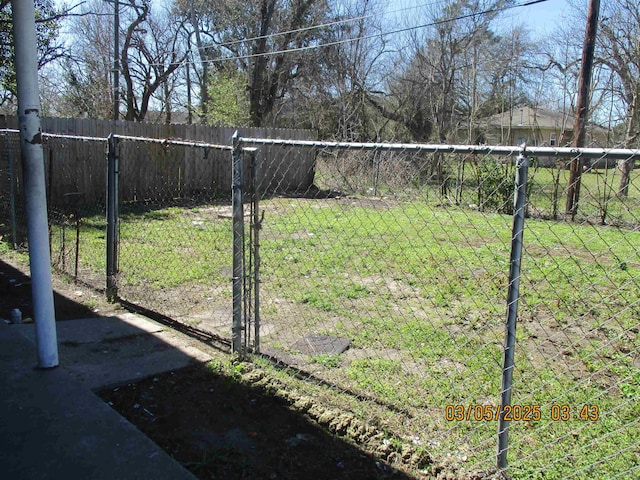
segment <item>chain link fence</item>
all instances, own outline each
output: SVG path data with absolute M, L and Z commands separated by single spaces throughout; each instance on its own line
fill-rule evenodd
M 264 138 L 223 138 L 210 142 L 115 135 L 107 138 L 45 136 L 53 266 L 58 270 L 103 290 L 111 274 L 114 293 L 120 300 L 229 339 L 235 351 L 265 359 L 316 385 L 332 386 L 316 400 L 337 410 L 343 409 L 437 458 L 462 466 L 458 473 L 491 471 L 500 460 L 513 478 L 635 478 L 640 470 L 640 413 L 639 306 L 640 180 L 632 170 L 627 187 L 621 188 L 617 160 L 629 165 L 640 153 L 626 150 L 531 148 L 523 153 L 520 148 L 336 143 Z M 25 241 L 17 135 L 4 131 L 5 153 L 0 165 L 2 237 L 17 245 Z M 574 205 L 567 205 L 571 161 L 579 161 L 580 185 Z M 514 203 L 514 178 L 520 180 L 520 203 Z
M 368 402 L 359 415 L 442 458 L 450 458 L 472 471 L 489 471 L 497 462 L 516 478 L 631 478 L 638 474 L 638 401 L 640 394 L 639 332 L 639 180 L 633 175 L 625 195 L 618 195 L 619 171 L 614 168 L 616 159 L 632 162 L 639 152 L 584 149 L 579 158 L 571 149 L 533 148 L 526 155 L 528 182 L 521 184 L 520 212 L 514 202 L 517 148 L 292 142 L 244 138 L 237 143 L 247 170 L 263 147 L 276 144 L 289 147 L 280 160 L 281 171 L 295 170 L 301 152 L 317 157 L 314 187 L 289 195 L 273 194 L 259 179 L 246 186 L 244 201 L 252 206 L 245 214 L 244 269 L 249 277 L 244 293 L 245 315 L 238 323 L 247 331 L 248 346 L 303 375 L 341 388 Z M 577 209 L 565 203 L 570 185 L 568 164 L 579 161 L 581 175 Z M 520 214 L 520 232 L 514 219 Z M 500 430 L 500 448 L 495 445 Z
M 104 289 L 105 281 L 105 172 L 106 139 L 68 135 L 44 134 L 43 139 L 43 153 L 45 165 L 48 210 L 50 254 L 52 266 L 56 271 L 74 280 L 99 290 Z M 0 172 L 2 187 L 0 191 L 1 235 L 15 249 L 25 249 L 27 242 L 26 218 L 24 209 L 23 174 L 21 165 L 18 130 L 4 129 L 2 133 L 2 168 Z
M 229 274 L 231 262 L 231 227 L 229 197 L 230 176 L 229 172 L 230 146 L 153 139 L 121 136 L 116 138 L 118 161 L 118 213 L 117 296 L 132 304 L 161 314 L 183 324 L 228 338 L 231 307 L 229 288 Z
M 21 202 L 16 200 L 19 196 L 18 189 L 21 184 L 20 177 L 19 140 L 17 132 L 13 132 L 5 130 L 1 136 L 1 145 L 0 150 L 2 154 L 0 165 L 0 233 L 2 240 L 8 243 L 11 248 L 17 248 L 22 239 L 26 237 L 26 227 L 20 228 L 17 219 L 24 217 Z
M 231 280 L 233 276 L 232 267 L 231 148 L 230 142 L 232 131 L 228 131 L 225 144 L 135 137 L 115 135 L 113 146 L 117 159 L 117 195 L 118 201 L 117 226 L 117 264 L 112 267 L 117 297 L 135 306 L 166 316 L 188 327 L 228 340 L 231 328 L 232 306 Z M 312 185 L 314 158 L 299 157 L 299 168 L 284 174 L 271 167 L 279 156 L 279 147 L 264 149 L 265 166 L 264 177 L 266 182 L 272 182 L 276 191 L 283 193 Z
M 105 231 L 105 157 L 107 144 L 106 139 L 78 136 L 49 134 L 44 136 L 44 149 L 51 256 L 51 262 L 54 269 L 72 279 L 98 290 L 103 290 L 105 285 L 105 261 L 104 254 L 106 246 Z

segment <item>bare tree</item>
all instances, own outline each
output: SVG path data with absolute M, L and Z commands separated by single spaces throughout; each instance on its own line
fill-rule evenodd
M 484 54 L 496 49 L 496 37 L 491 30 L 492 21 L 497 17 L 499 7 L 505 2 L 497 1 L 481 1 L 455 0 L 444 2 L 444 7 L 431 7 L 426 12 L 426 19 L 433 25 L 413 34 L 406 62 L 399 59 L 399 66 L 388 81 L 385 99 L 373 96 L 369 98 L 381 114 L 403 125 L 414 141 L 445 141 L 458 130 L 462 123 L 478 116 L 482 101 L 480 93 L 481 83 L 489 88 L 488 93 L 497 96 L 499 90 L 497 83 L 502 79 L 498 73 L 492 78 L 489 72 L 493 72 L 491 55 Z M 480 70 L 487 72 L 482 80 L 477 76 Z
M 72 35 L 71 46 L 72 55 L 62 64 L 64 83 L 59 109 L 70 116 L 87 116 L 92 118 L 107 119 L 112 117 L 113 101 L 112 81 L 113 55 L 113 21 L 109 21 L 112 17 L 112 9 L 104 2 L 96 0 L 86 5 L 77 17 L 72 18 L 70 29 Z
M 392 54 L 383 32 L 385 27 L 381 23 L 383 4 L 377 0 L 341 2 L 341 8 L 333 12 L 333 23 L 323 29 L 323 43 L 329 46 L 306 52 L 306 67 L 295 80 L 285 100 L 292 105 L 281 109 L 279 119 L 291 125 L 300 125 L 317 130 L 323 138 L 335 138 L 348 141 L 368 141 L 381 139 L 387 121 L 378 114 L 367 100 L 367 93 L 382 88 L 383 66 L 387 57 Z
M 133 121 L 143 121 L 151 108 L 163 111 L 166 118 L 171 116 L 172 93 L 176 84 L 175 73 L 186 57 L 179 33 L 182 23 L 166 11 L 152 11 L 149 1 L 121 0 L 120 27 L 121 44 L 119 50 L 121 72 L 124 82 L 123 97 L 126 107 L 123 119 Z M 112 9 L 105 2 L 96 1 L 83 5 L 84 9 L 73 25 L 73 50 L 76 55 L 66 64 L 67 91 L 65 95 L 68 108 L 76 114 L 84 114 L 96 118 L 112 118 L 113 100 L 112 92 L 113 34 Z
M 640 139 L 640 44 L 638 40 L 640 36 L 640 7 L 635 0 L 613 0 L 603 3 L 600 26 L 599 47 L 597 54 L 596 61 L 606 67 L 615 78 L 614 83 L 620 87 L 616 90 L 619 101 L 625 106 L 625 128 L 624 147 L 637 147 Z M 634 166 L 633 160 L 624 160 L 619 163 L 621 174 L 617 195 L 627 197 L 630 181 L 630 176 Z
M 125 31 L 121 55 L 122 74 L 125 80 L 126 90 L 125 94 L 126 106 L 125 120 L 136 121 L 143 121 L 148 111 L 150 101 L 161 86 L 165 87 L 163 91 L 165 102 L 169 94 L 168 82 L 171 76 L 181 65 L 187 56 L 178 47 L 179 32 L 182 25 L 174 18 L 163 16 L 164 20 L 160 20 L 159 16 L 152 16 L 150 10 L 150 3 L 146 0 L 139 4 L 134 0 L 129 0 L 129 5 L 135 13 Z

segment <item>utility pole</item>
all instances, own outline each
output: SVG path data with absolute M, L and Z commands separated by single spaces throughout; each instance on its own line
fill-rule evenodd
M 191 88 L 190 67 L 190 55 L 186 65 L 186 71 L 187 93 L 187 97 L 188 119 L 188 123 L 190 126 L 193 122 L 193 116 Z
M 193 2 L 190 2 L 190 8 L 191 22 L 194 28 L 194 32 L 196 37 L 196 44 L 201 61 L 202 69 L 200 88 L 200 107 L 201 111 L 200 116 L 200 123 L 206 124 L 207 120 L 209 99 L 208 88 L 208 60 L 206 57 L 206 52 L 201 38 L 198 20 L 198 17 L 193 6 Z
M 50 262 L 45 174 L 40 115 L 40 107 L 38 80 L 35 17 L 34 0 L 12 0 L 12 11 L 18 98 L 18 113 L 20 129 L 20 140 L 24 185 L 25 204 L 32 289 L 32 298 L 38 355 L 38 367 L 43 368 L 50 368 L 58 366 L 58 352 L 53 293 Z
M 114 51 L 113 74 L 113 97 L 114 102 L 113 111 L 113 119 L 115 123 L 119 120 L 119 78 L 120 74 L 119 55 L 119 0 L 114 0 Z
M 593 61 L 600 5 L 600 0 L 590 0 L 584 40 L 580 75 L 579 80 L 577 104 L 574 125 L 573 146 L 578 148 L 584 147 L 586 132 L 586 121 L 589 109 L 589 96 Z M 571 160 L 569 182 L 566 203 L 566 212 L 574 221 L 579 202 L 582 168 L 582 160 L 579 156 Z

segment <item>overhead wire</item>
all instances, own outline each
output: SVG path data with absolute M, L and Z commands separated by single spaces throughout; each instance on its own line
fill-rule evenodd
M 258 53 L 230 56 L 207 59 L 199 63 L 205 63 L 210 64 L 231 61 L 246 60 L 259 57 L 281 55 L 312 50 L 334 46 L 376 38 L 382 38 L 390 35 L 394 35 L 423 28 L 440 25 L 451 22 L 493 13 L 497 13 L 509 10 L 547 2 L 549 0 L 528 0 L 523 2 L 496 8 L 491 8 L 481 11 L 444 19 L 433 21 L 433 22 L 365 35 L 332 41 L 314 45 L 309 45 L 302 47 L 296 47 Z M 217 46 L 222 46 L 234 44 L 244 43 L 258 39 L 269 38 L 299 31 L 305 31 L 332 25 L 332 23 L 345 23 L 348 21 L 354 21 L 368 18 L 366 17 L 355 17 L 327 24 L 310 26 L 305 28 L 286 32 L 279 32 L 263 36 L 246 39 L 241 39 L 230 42 L 220 44 Z M 396 13 L 419 7 L 407 7 L 404 9 L 399 9 Z M 194 64 L 196 63 L 185 59 L 182 64 Z M 440 2 L 433 2 L 422 6 L 433 5 Z
M 281 36 L 309 31 L 316 30 L 358 21 L 370 19 L 382 16 L 391 15 L 435 5 L 440 3 L 444 3 L 445 0 L 439 0 L 433 2 L 421 4 L 394 10 L 387 12 L 381 12 L 358 16 L 359 17 L 350 17 L 322 24 L 318 24 L 291 30 L 253 37 L 245 39 L 239 39 L 221 43 L 217 46 L 224 47 L 244 43 Z

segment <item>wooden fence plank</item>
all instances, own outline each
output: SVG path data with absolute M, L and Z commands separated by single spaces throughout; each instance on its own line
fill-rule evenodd
M 120 168 L 120 202 L 153 201 L 164 202 L 183 197 L 214 196 L 229 196 L 231 187 L 231 153 L 227 150 L 181 146 L 166 146 L 159 144 L 121 139 L 119 148 Z M 79 199 L 89 205 L 104 204 L 106 179 L 106 142 L 50 138 L 45 143 L 45 157 L 47 175 L 51 174 L 50 187 L 50 203 L 54 208 L 66 209 L 70 198 Z M 130 136 L 163 139 L 181 139 L 230 146 L 235 129 L 230 127 L 211 127 L 200 125 L 175 125 L 105 121 L 85 119 L 42 118 L 42 132 L 105 139 L 112 133 Z M 308 188 L 313 182 L 315 158 L 311 150 L 293 151 L 287 147 L 271 146 L 262 148 L 260 155 L 262 162 L 262 189 L 281 193 Z M 241 136 L 258 138 L 313 139 L 312 132 L 305 130 L 292 130 L 261 128 L 242 128 Z M 17 117 L 4 117 L 7 128 L 17 128 Z

